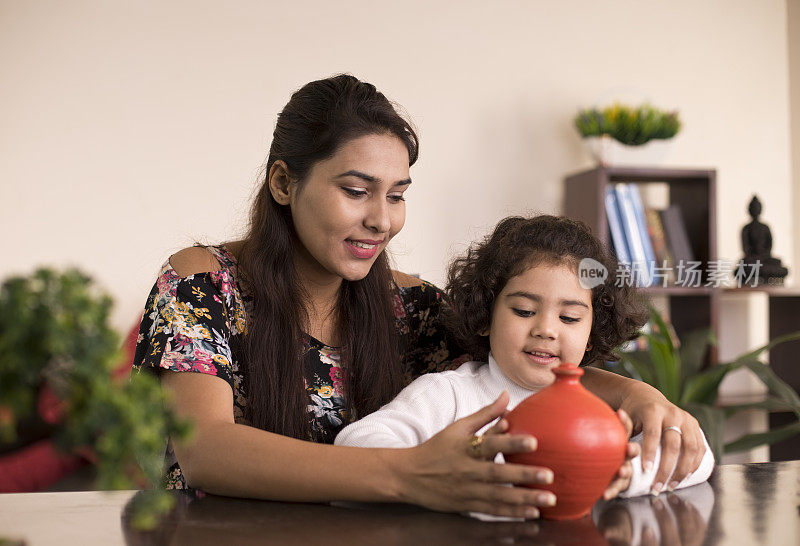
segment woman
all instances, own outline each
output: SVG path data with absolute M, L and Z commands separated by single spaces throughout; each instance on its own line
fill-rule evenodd
M 265 180 L 253 204 L 250 228 L 244 240 L 216 247 L 183 249 L 166 262 L 148 301 L 135 360 L 137 368 L 157 369 L 179 415 L 193 419 L 196 429 L 191 441 L 170 446 L 168 483 L 174 487 L 196 487 L 216 494 L 294 501 L 401 501 L 445 511 L 471 510 L 500 515 L 535 517 L 549 496 L 539 490 L 501 484 L 541 484 L 551 480 L 550 470 L 486 462 L 491 453 L 535 450 L 535 441 L 528 437 L 503 435 L 503 420 L 475 454 L 473 433 L 503 414 L 507 395 L 414 448 L 393 450 L 329 446 L 341 426 L 386 404 L 413 377 L 464 361 L 458 348 L 446 336 L 438 318 L 442 294 L 432 285 L 390 270 L 384 248 L 405 223 L 404 193 L 410 184 L 409 168 L 417 160 L 418 140 L 412 128 L 371 84 L 343 75 L 310 83 L 296 92 L 279 116 L 269 154 Z M 587 370 L 585 385 L 616 408 L 625 408 L 645 434 L 644 459 L 651 461 L 663 427 L 678 426 L 684 435 L 665 435 L 661 468 L 662 484 L 677 457 L 676 480 L 697 467 L 703 453 L 698 424 L 649 386 L 595 370 Z

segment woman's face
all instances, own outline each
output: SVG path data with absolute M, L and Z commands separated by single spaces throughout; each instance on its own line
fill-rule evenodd
M 362 136 L 345 143 L 335 155 L 314 165 L 302 185 L 293 182 L 290 186 L 289 203 L 296 232 L 302 245 L 299 254 L 298 268 L 308 281 L 323 283 L 338 278 L 352 281 L 364 278 L 380 253 L 405 224 L 405 205 L 403 194 L 410 184 L 408 151 L 401 140 L 390 134 Z

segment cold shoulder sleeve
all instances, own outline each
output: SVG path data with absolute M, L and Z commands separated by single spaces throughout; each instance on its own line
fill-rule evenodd
M 231 343 L 233 334 L 243 333 L 246 328 L 243 311 L 237 301 L 228 270 L 224 270 L 181 277 L 166 263 L 148 297 L 140 328 L 134 360 L 134 369 L 140 371 L 144 369 L 202 373 L 220 377 L 234 388 L 233 357 Z

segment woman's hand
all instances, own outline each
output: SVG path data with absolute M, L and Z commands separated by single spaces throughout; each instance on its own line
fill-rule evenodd
M 652 467 L 659 441 L 662 447 L 659 467 L 654 478 L 652 492 L 656 494 L 663 490 L 665 486 L 672 490 L 688 475 L 698 468 L 705 452 L 703 433 L 696 419 L 688 413 L 671 403 L 656 389 L 645 383 L 637 382 L 637 386 L 623 399 L 620 408 L 626 410 L 633 420 L 635 432 L 643 431 L 642 454 L 643 471 L 647 471 Z
M 492 462 L 497 453 L 521 453 L 536 450 L 536 440 L 532 436 L 499 434 L 501 427 L 496 426 L 473 446 L 472 438 L 477 431 L 505 413 L 509 398 L 505 390 L 496 401 L 473 414 L 455 422 L 421 445 L 405 450 L 399 450 L 403 500 L 439 511 L 474 511 L 500 516 L 535 518 L 539 515 L 538 506 L 553 506 L 556 498 L 551 492 L 524 487 L 514 487 L 507 484 L 545 484 L 553 482 L 552 471 L 544 468 L 513 464 L 499 464 Z
M 633 472 L 631 460 L 641 453 L 639 443 L 629 442 L 626 447 L 626 453 L 625 460 L 611 483 L 605 491 L 603 497 L 606 501 L 615 497 L 628 488 L 631 482 Z M 625 428 L 627 437 L 630 438 L 633 430 L 633 424 L 629 416 L 624 410 L 621 409 L 616 411 L 622 423 Z

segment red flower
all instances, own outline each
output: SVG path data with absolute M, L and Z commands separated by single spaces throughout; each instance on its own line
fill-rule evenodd
M 406 316 L 406 310 L 403 304 L 402 300 L 398 294 L 395 294 L 393 301 L 393 311 L 396 318 L 401 319 Z

